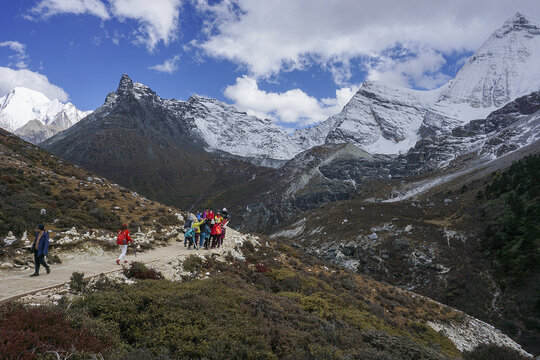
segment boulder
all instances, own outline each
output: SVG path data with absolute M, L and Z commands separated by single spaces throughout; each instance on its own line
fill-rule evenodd
M 403 251 L 407 250 L 410 246 L 410 242 L 408 240 L 400 239 L 395 239 L 393 242 L 394 249 L 397 251 Z

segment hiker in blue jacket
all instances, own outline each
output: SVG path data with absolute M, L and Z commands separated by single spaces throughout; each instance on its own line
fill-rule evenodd
M 46 269 L 48 275 L 50 272 L 50 268 L 45 261 L 45 257 L 48 253 L 49 241 L 49 234 L 44 228 L 44 224 L 39 224 L 32 247 L 32 250 L 34 254 L 35 266 L 35 272 L 30 276 L 32 277 L 39 276 L 40 265 L 43 265 Z

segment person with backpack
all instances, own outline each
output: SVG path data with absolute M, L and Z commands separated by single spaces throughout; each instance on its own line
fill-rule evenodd
M 49 265 L 45 261 L 45 255 L 48 255 L 49 239 L 49 233 L 45 229 L 43 224 L 39 224 L 32 247 L 32 251 L 34 254 L 35 268 L 35 272 L 30 276 L 32 277 L 39 276 L 39 269 L 42 264 L 46 269 L 47 274 L 51 273 Z
M 207 242 L 211 235 L 211 230 L 209 225 L 208 220 L 204 220 L 206 221 L 200 226 L 201 231 L 200 236 L 200 247 L 202 248 L 204 245 L 207 249 Z
M 121 250 L 121 253 L 116 262 L 119 266 L 122 258 L 124 259 L 124 263 L 128 263 L 126 256 L 128 245 L 129 242 L 133 242 L 129 234 L 129 231 L 126 224 L 122 224 L 122 226 L 118 233 L 117 240 L 117 245 L 119 245 Z
M 184 231 L 184 233 L 189 230 L 192 226 L 193 222 L 191 218 L 189 216 L 185 221 L 183 229 Z M 184 245 L 185 247 L 185 244 Z
M 195 249 L 197 249 L 197 245 L 195 241 L 194 243 L 194 238 L 196 233 L 196 229 L 193 227 L 184 233 L 185 239 L 184 243 L 188 242 L 189 246 L 188 245 L 188 250 L 190 249 L 192 244 L 193 244 Z

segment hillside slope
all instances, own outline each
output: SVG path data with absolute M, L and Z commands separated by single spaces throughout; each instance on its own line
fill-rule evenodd
M 139 83 L 133 83 L 129 76 L 123 75 L 116 93 L 110 93 L 104 105 L 76 125 L 41 144 L 43 148 L 65 159 L 158 201 L 187 209 L 202 202 L 208 195 L 220 192 L 239 183 L 248 182 L 253 176 L 268 170 L 258 167 L 229 154 L 217 151 L 208 153 L 205 149 L 206 145 L 201 136 L 193 133 L 196 129 L 192 115 L 182 115 L 187 109 L 183 102 L 173 102 L 159 98 L 152 90 Z M 216 204 L 221 208 L 228 204 Z

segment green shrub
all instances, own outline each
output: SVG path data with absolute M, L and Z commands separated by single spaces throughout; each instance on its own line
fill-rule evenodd
M 126 277 L 130 278 L 143 279 L 141 280 L 149 279 L 153 280 L 162 279 L 163 275 L 159 272 L 152 268 L 148 268 L 144 263 L 140 262 L 132 262 L 129 267 L 123 267 L 123 273 Z
M 196 255 L 188 255 L 183 261 L 182 265 L 184 270 L 193 273 L 197 272 L 202 269 L 204 263 L 203 259 Z
M 70 283 L 69 284 L 71 289 L 76 292 L 82 292 L 86 290 L 88 281 L 84 279 L 84 273 L 78 272 L 73 272 L 70 279 Z

